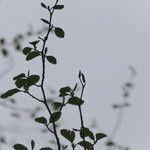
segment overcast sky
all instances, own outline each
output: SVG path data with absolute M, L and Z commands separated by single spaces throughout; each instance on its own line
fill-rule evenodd
M 116 138 L 116 141 L 123 145 L 128 145 L 133 150 L 148 150 L 150 145 L 149 140 L 150 128 L 150 119 L 149 115 L 150 111 L 149 106 L 150 108 L 150 71 L 149 67 L 150 61 L 150 7 L 150 2 L 147 0 L 88 0 L 85 1 L 81 0 L 70 1 L 70 0 L 62 1 L 59 2 L 65 5 L 65 9 L 55 14 L 54 19 L 54 25 L 62 27 L 65 32 L 65 38 L 62 40 L 52 35 L 48 43 L 50 47 L 50 51 L 58 60 L 58 65 L 48 67 L 48 79 L 47 86 L 54 88 L 56 90 L 65 85 L 69 85 L 73 86 L 77 81 L 77 76 L 80 69 L 84 72 L 87 80 L 87 85 L 84 97 L 86 102 L 84 111 L 85 113 L 85 118 L 96 118 L 100 128 L 105 132 L 109 134 L 115 123 L 117 115 L 117 111 L 111 109 L 111 103 L 118 102 L 122 99 L 121 94 L 121 86 L 124 81 L 128 80 L 130 73 L 127 65 L 131 65 L 135 67 L 138 73 L 135 80 L 135 87 L 130 98 L 131 107 L 126 110 L 122 126 Z M 33 25 L 34 29 L 36 30 L 42 27 L 41 18 L 45 18 L 48 16 L 40 6 L 40 1 L 34 0 L 3 0 L 0 4 L 0 35 L 10 39 L 18 33 L 27 31 L 29 24 Z M 9 76 L 1 81 L 3 83 L 9 83 L 1 88 L 4 90 L 12 85 L 8 79 L 11 79 L 14 74 L 26 71 L 30 66 L 35 72 L 39 72 L 39 64 L 37 65 L 38 61 L 26 63 L 24 57 L 19 54 L 15 54 L 15 67 Z M 98 144 L 97 150 L 102 147 L 102 143 Z M 44 0 L 45 3 L 49 4 L 50 0 Z M 71 118 L 74 113 L 73 111 L 69 116 Z M 26 46 L 29 41 L 26 41 Z

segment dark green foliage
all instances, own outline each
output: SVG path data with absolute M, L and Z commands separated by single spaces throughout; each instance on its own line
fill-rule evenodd
M 68 86 L 62 88 L 58 91 L 60 92 L 59 97 L 63 97 L 69 95 L 71 91 L 71 88 Z
M 16 81 L 15 83 L 18 88 L 21 88 L 25 86 L 27 82 L 27 79 L 26 78 L 22 78 L 17 80 Z
M 51 123 L 55 122 L 59 120 L 61 116 L 61 112 L 54 112 L 51 116 L 49 122 Z
M 56 5 L 52 8 L 56 9 L 60 9 L 59 10 L 64 8 L 64 5 Z
M 63 106 L 63 104 L 59 102 L 54 102 L 53 105 L 54 109 L 58 109 Z
M 29 47 L 25 47 L 22 52 L 23 52 L 24 55 L 26 55 L 33 49 Z
M 92 143 L 88 142 L 90 141 L 84 141 L 86 142 L 82 141 L 78 143 L 80 146 L 84 147 L 88 150 L 94 150 Z
M 31 140 L 31 149 L 33 150 L 35 146 L 35 144 L 34 140 Z
M 102 133 L 97 133 L 96 136 L 96 141 L 97 141 L 105 137 L 106 137 L 106 135 Z
M 41 19 L 44 23 L 49 24 L 50 22 L 45 19 Z
M 57 61 L 55 57 L 53 56 L 46 56 L 46 57 L 49 63 L 50 62 L 52 64 L 57 64 Z
M 36 47 L 37 45 L 40 41 L 38 40 L 30 42 L 28 42 L 32 45 L 34 46 L 32 47 Z
M 16 150 L 28 150 L 28 148 L 21 144 L 16 144 L 12 147 Z
M 85 102 L 84 101 L 77 97 L 72 97 L 68 100 L 68 104 L 75 105 L 81 105 Z
M 44 148 L 39 149 L 41 150 L 54 150 L 52 148 L 46 147 Z
M 47 7 L 42 1 L 41 5 L 43 8 L 47 8 Z
M 64 129 L 61 130 L 61 135 L 66 138 L 66 139 L 72 143 L 73 143 L 73 142 L 75 138 L 75 132 L 70 130 Z
M 47 119 L 44 117 L 37 117 L 39 118 L 35 118 L 35 121 L 41 124 L 47 124 Z
M 38 75 L 30 75 L 27 79 L 27 86 L 29 87 L 36 84 L 40 79 L 40 76 Z
M 20 73 L 20 74 L 14 77 L 13 80 L 15 80 L 19 79 L 26 76 L 25 75 L 24 73 Z
M 64 38 L 65 34 L 62 28 L 56 27 L 55 26 L 55 31 L 54 31 L 56 36 L 60 38 Z
M 82 139 L 84 134 L 84 137 L 88 137 L 93 140 L 94 140 L 94 135 L 90 130 L 89 128 L 84 127 L 84 128 L 80 130 L 80 136 Z M 84 133 L 83 134 L 83 132 L 84 132 Z
M 4 99 L 9 97 L 19 92 L 20 92 L 20 90 L 16 88 L 9 90 L 3 94 L 2 93 L 1 98 L 3 98 Z
M 27 55 L 26 59 L 27 61 L 31 60 L 36 57 L 40 55 L 41 54 L 37 51 L 31 51 L 33 52 L 29 52 Z

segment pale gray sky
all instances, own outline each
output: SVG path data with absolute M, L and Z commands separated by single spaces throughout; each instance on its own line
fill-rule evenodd
M 135 82 L 136 86 L 130 98 L 132 107 L 126 110 L 122 126 L 116 139 L 120 144 L 130 146 L 132 150 L 148 150 L 150 145 L 149 140 L 150 129 L 149 131 L 150 121 L 149 115 L 150 95 L 150 71 L 149 67 L 150 61 L 150 9 L 150 2 L 146 0 L 85 0 L 87 1 L 79 0 L 72 1 L 68 0 L 64 1 L 60 1 L 65 5 L 65 9 L 60 12 L 56 12 L 54 19 L 54 24 L 63 28 L 66 34 L 65 39 L 59 39 L 52 35 L 49 41 L 50 50 L 53 55 L 57 57 L 58 61 L 58 65 L 48 67 L 48 81 L 47 85 L 57 90 L 62 86 L 67 85 L 72 85 L 76 82 L 79 69 L 81 69 L 85 74 L 87 81 L 87 86 L 84 97 L 86 101 L 85 108 L 85 117 L 92 118 L 96 118 L 101 129 L 102 129 L 108 134 L 109 134 L 114 125 L 117 113 L 110 107 L 112 103 L 117 102 L 121 99 L 121 84 L 128 79 L 129 73 L 130 73 L 127 67 L 130 64 L 136 68 L 138 72 Z M 40 1 L 34 0 L 15 0 L 11 1 L 3 0 L 0 4 L 0 36 L 4 36 L 10 39 L 17 33 L 24 32 L 28 29 L 28 25 L 32 24 L 35 29 L 39 29 L 42 25 L 40 18 L 45 17 L 46 19 L 46 13 L 40 6 Z M 26 63 L 24 57 L 19 54 L 15 54 L 15 68 L 9 76 L 9 81 L 7 77 L 3 80 L 3 83 L 7 82 L 9 84 L 2 87 L 2 91 L 11 86 L 10 80 L 14 74 L 26 71 L 33 64 L 33 69 L 35 72 L 39 72 L 39 63 L 37 66 L 37 61 Z M 97 150 L 103 147 L 103 142 L 98 145 Z M 48 4 L 51 0 L 44 0 L 44 2 Z M 73 113 L 70 113 L 69 117 L 71 118 Z M 26 102 L 22 100 L 24 104 Z

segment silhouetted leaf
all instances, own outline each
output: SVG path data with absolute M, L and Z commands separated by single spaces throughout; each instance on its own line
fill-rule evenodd
M 58 91 L 61 93 L 64 93 L 72 91 L 70 90 L 72 89 L 68 86 L 62 88 Z
M 82 79 L 83 83 L 86 83 L 85 77 L 83 73 L 82 74 Z
M 34 140 L 31 140 L 31 146 L 32 150 L 34 149 L 35 145 L 35 144 Z
M 64 8 L 64 5 L 56 5 L 52 8 L 56 9 L 60 9 L 59 10 Z
M 46 124 L 47 122 L 46 118 L 44 117 L 39 117 L 34 119 L 36 120 L 35 121 L 42 124 Z
M 21 87 L 25 86 L 26 82 L 27 84 L 27 79 L 23 78 L 25 79 L 22 78 L 17 80 L 16 81 L 15 83 L 18 88 L 22 88 Z
M 54 112 L 50 118 L 49 122 L 51 122 L 49 123 L 55 122 L 59 120 L 61 116 L 61 112 Z M 52 120 L 52 118 L 53 118 L 53 119 Z
M 85 102 L 77 97 L 71 97 L 68 101 L 69 104 L 74 105 L 81 105 Z
M 94 150 L 92 143 L 88 142 L 90 141 L 85 141 L 85 144 L 84 141 L 82 141 L 78 143 L 79 145 L 89 150 Z
M 4 48 L 2 48 L 2 52 L 1 50 L 3 56 L 5 57 L 8 56 L 8 50 Z
M 64 38 L 65 34 L 62 28 L 56 27 L 54 33 L 55 31 L 55 35 L 60 38 Z
M 48 61 L 52 64 L 57 64 L 57 61 L 55 57 L 53 56 L 48 56 L 46 57 Z
M 43 147 L 45 148 L 41 148 L 40 150 L 52 150 L 54 149 L 47 147 Z
M 71 142 L 72 144 L 75 138 L 75 133 L 76 132 L 72 131 L 66 129 L 62 129 L 61 131 L 61 135 Z
M 63 104 L 59 102 L 54 102 L 53 105 L 54 109 L 60 109 L 58 108 L 62 107 Z
M 25 75 L 26 74 L 22 73 L 18 75 L 13 78 L 13 80 L 15 80 L 25 77 Z
M 35 85 L 40 79 L 39 75 L 30 75 L 27 79 L 27 85 L 28 87 L 32 85 Z
M 8 90 L 7 92 L 1 95 L 2 96 L 0 97 L 4 99 L 9 97 L 19 92 L 20 92 L 20 90 L 16 88 L 14 89 Z
M 108 135 L 106 135 L 102 133 L 97 133 L 96 136 L 96 141 L 97 141 L 107 136 Z
M 84 128 L 80 130 L 80 136 L 82 139 L 84 134 L 84 137 L 88 137 L 93 140 L 94 140 L 94 135 L 88 128 L 84 127 Z M 83 132 L 84 132 L 84 133 L 83 134 Z
M 16 150 L 28 150 L 28 148 L 21 144 L 16 144 L 12 147 Z
M 42 1 L 41 5 L 43 8 L 47 8 L 47 7 Z
M 29 47 L 25 47 L 23 50 L 23 54 L 26 55 L 33 49 Z
M 41 19 L 44 23 L 49 24 L 49 21 L 45 20 L 46 19 Z
M 37 41 L 28 42 L 35 47 L 40 41 L 41 40 L 35 40 Z
M 40 55 L 41 54 L 37 51 L 34 51 L 29 53 L 28 54 L 27 56 L 26 59 L 28 61 Z

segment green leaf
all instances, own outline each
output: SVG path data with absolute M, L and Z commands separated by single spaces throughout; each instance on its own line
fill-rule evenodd
M 64 38 L 65 34 L 62 28 L 56 27 L 55 26 L 55 31 L 54 31 L 56 36 L 60 38 Z
M 39 75 L 30 75 L 27 79 L 27 85 L 28 87 L 32 85 L 35 85 L 40 79 Z
M 64 129 L 62 129 L 60 133 L 61 133 L 62 136 L 66 138 L 66 139 L 72 143 L 73 143 L 73 142 L 75 138 L 75 132 L 70 130 Z
M 90 141 L 85 141 L 85 144 L 84 141 L 82 141 L 78 143 L 79 145 L 89 150 L 94 150 L 92 143 L 88 142 Z
M 49 24 L 50 22 L 44 19 L 41 19 L 44 23 Z
M 34 140 L 31 140 L 31 146 L 32 150 L 34 149 L 35 145 L 35 144 Z
M 23 50 L 23 54 L 26 55 L 33 49 L 29 47 L 25 47 Z
M 52 150 L 54 149 L 47 147 L 43 147 L 45 148 L 41 148 L 40 150 Z
M 106 135 L 102 133 L 97 133 L 96 136 L 96 141 L 97 141 L 107 136 L 108 135 Z
M 3 94 L 2 93 L 1 98 L 3 98 L 4 99 L 9 97 L 19 92 L 20 92 L 20 90 L 16 88 L 9 90 Z
M 26 76 L 24 75 L 26 74 L 22 73 L 18 75 L 13 78 L 13 80 L 17 80 Z
M 64 8 L 64 5 L 56 5 L 52 8 L 56 9 L 60 9 L 59 10 Z
M 85 102 L 77 97 L 71 97 L 68 101 L 69 104 L 74 105 L 81 105 Z
M 28 148 L 21 144 L 16 144 L 12 147 L 16 150 L 28 150 Z
M 93 140 L 94 140 L 94 135 L 88 128 L 84 127 L 84 128 L 80 130 L 80 136 L 82 139 L 84 135 L 84 137 L 88 137 Z
M 58 109 L 63 106 L 63 104 L 59 102 L 54 102 L 53 105 L 54 109 Z
M 36 120 L 35 121 L 41 124 L 47 124 L 47 121 L 45 117 L 38 117 L 34 119 Z
M 47 7 L 42 1 L 41 5 L 43 8 L 47 8 Z
M 64 93 L 72 91 L 70 90 L 72 89 L 68 86 L 62 88 L 58 91 L 61 93 Z
M 37 41 L 28 42 L 35 47 L 40 41 L 41 40 L 35 40 Z
M 20 88 L 24 86 L 25 86 L 26 82 L 27 84 L 27 79 L 24 78 L 23 80 L 22 78 L 17 80 L 16 81 L 15 83 L 18 88 Z
M 58 91 L 60 92 L 59 97 L 63 97 L 69 95 L 69 93 L 71 90 L 72 89 L 68 86 L 62 88 Z
M 51 116 L 49 122 L 52 123 L 53 123 L 53 120 L 55 122 L 59 120 L 61 116 L 61 112 L 54 112 Z M 52 120 L 52 118 L 53 118 L 53 119 Z
M 34 51 L 29 53 L 28 54 L 27 56 L 26 59 L 28 61 L 40 55 L 41 54 L 37 51 Z
M 46 56 L 47 60 L 52 64 L 57 64 L 57 61 L 55 57 L 53 56 Z

